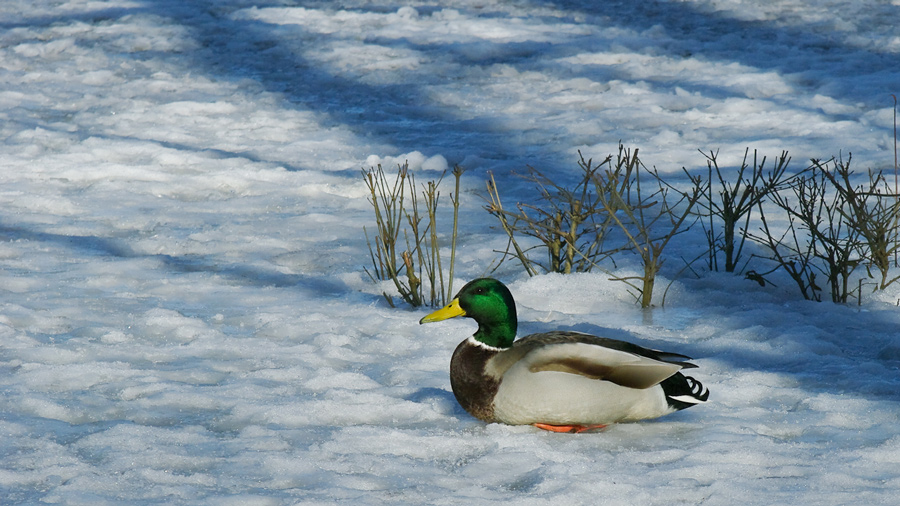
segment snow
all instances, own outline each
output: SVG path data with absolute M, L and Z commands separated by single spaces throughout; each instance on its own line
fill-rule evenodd
M 852 152 L 856 169 L 893 169 L 892 95 L 900 79 L 900 3 L 875 0 L 703 0 L 630 2 L 455 0 L 440 2 L 241 0 L 5 0 L 0 6 L 0 494 L 5 504 L 509 504 L 893 504 L 900 489 L 898 286 L 846 306 L 803 301 L 785 278 L 768 288 L 724 273 L 679 274 L 678 256 L 693 257 L 702 245 L 700 234 L 680 235 L 657 285 L 672 285 L 655 309 L 641 310 L 623 285 L 600 273 L 528 277 L 510 262 L 494 273 L 510 286 L 518 301 L 522 334 L 560 328 L 591 332 L 693 356 L 713 402 L 649 422 L 614 426 L 601 433 L 570 435 L 479 422 L 462 411 L 449 391 L 448 362 L 454 346 L 474 330 L 468 319 L 418 326 L 425 309 L 389 308 L 362 270 L 369 262 L 363 227 L 373 223 L 360 168 L 408 163 L 421 183 L 458 163 L 464 167 L 456 287 L 487 272 L 505 242 L 477 195 L 492 170 L 509 202 L 530 198 L 530 188 L 511 173 L 531 164 L 562 180 L 577 176 L 577 151 L 599 160 L 623 142 L 664 173 L 706 169 L 701 151 L 718 150 L 721 166 L 739 164 L 747 146 L 771 157 L 789 149 L 797 169 L 807 160 Z M 638 268 L 625 260 L 620 275 Z

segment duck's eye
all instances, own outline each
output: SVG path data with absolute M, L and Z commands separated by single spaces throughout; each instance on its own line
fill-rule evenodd
M 482 295 L 487 291 L 485 289 L 480 287 L 481 288 L 476 288 L 475 293 L 475 294 Z

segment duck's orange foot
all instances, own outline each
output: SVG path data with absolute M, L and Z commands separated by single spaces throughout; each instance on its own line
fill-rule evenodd
M 587 425 L 555 425 L 540 423 L 534 423 L 533 425 L 538 428 L 549 431 L 560 433 L 580 433 L 588 431 L 597 430 L 607 427 L 605 424 Z

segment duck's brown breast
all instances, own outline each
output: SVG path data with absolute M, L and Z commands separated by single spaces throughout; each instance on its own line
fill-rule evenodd
M 452 390 L 459 404 L 471 415 L 486 422 L 495 422 L 493 401 L 500 384 L 500 380 L 485 373 L 485 364 L 499 352 L 495 349 L 475 345 L 468 339 L 458 345 L 451 359 L 450 376 Z

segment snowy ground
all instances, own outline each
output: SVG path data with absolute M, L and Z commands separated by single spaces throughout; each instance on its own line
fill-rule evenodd
M 527 428 L 482 424 L 461 411 L 449 391 L 447 364 L 455 344 L 474 330 L 469 320 L 418 326 L 426 310 L 390 309 L 361 271 L 368 257 L 361 226 L 372 223 L 359 168 L 408 159 L 423 181 L 454 162 L 466 166 L 457 285 L 484 272 L 503 243 L 476 195 L 491 169 L 515 201 L 530 196 L 510 172 L 533 164 L 563 179 L 575 173 L 576 152 L 602 158 L 622 140 L 665 173 L 705 166 L 699 150 L 719 149 L 722 163 L 737 163 L 747 146 L 770 156 L 790 149 L 798 169 L 806 159 L 852 152 L 858 169 L 893 167 L 891 93 L 900 93 L 900 4 L 899 0 L 651 1 L 458 0 L 441 2 L 241 0 L 6 0 L 0 4 L 0 499 L 3 504 L 520 504 L 893 504 L 900 489 L 900 385 L 899 288 L 865 299 L 861 307 L 802 301 L 786 281 L 773 290 L 722 273 L 678 278 L 663 307 L 642 313 L 621 285 L 600 274 L 528 277 L 508 263 L 498 273 L 518 298 L 523 333 L 569 327 L 694 356 L 714 402 L 649 423 L 618 425 L 598 434 L 558 435 Z M 680 241 L 675 253 L 695 253 L 703 244 Z

